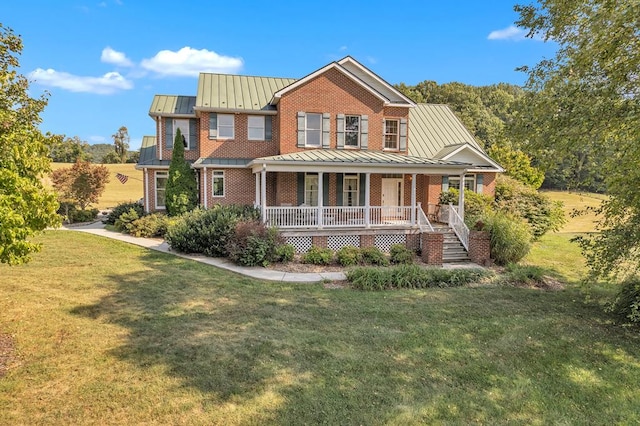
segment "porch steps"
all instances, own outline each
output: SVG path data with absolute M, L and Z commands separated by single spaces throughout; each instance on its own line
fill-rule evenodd
M 443 263 L 471 263 L 468 253 L 452 229 L 447 226 L 438 226 L 434 227 L 434 231 L 443 233 L 444 237 L 443 252 Z

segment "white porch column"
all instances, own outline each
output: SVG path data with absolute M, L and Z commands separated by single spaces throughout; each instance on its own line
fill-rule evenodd
M 267 218 L 266 209 L 267 205 L 266 196 L 266 164 L 264 164 L 261 173 L 261 183 L 260 187 L 261 193 L 261 212 L 263 223 L 267 223 Z
M 416 174 L 412 174 L 411 177 L 411 225 L 415 225 L 416 223 Z
M 317 209 L 318 227 L 321 228 L 323 227 L 323 219 L 322 215 L 323 211 L 323 172 L 319 171 L 321 172 L 318 172 L 318 205 Z
M 365 173 L 365 218 L 364 216 L 365 222 L 365 227 L 368 228 L 370 227 L 370 173 Z
M 208 187 L 207 182 L 208 180 L 207 175 L 207 169 L 208 168 L 204 167 L 203 172 L 203 176 L 201 179 L 203 183 L 203 206 L 206 210 L 208 207 Z
M 255 173 L 255 194 L 254 207 L 257 207 L 261 205 L 260 196 L 260 175 L 257 173 Z
M 459 195 L 458 208 L 458 212 L 460 217 L 464 222 L 464 197 L 465 177 L 465 173 L 464 173 L 460 175 L 460 188 Z

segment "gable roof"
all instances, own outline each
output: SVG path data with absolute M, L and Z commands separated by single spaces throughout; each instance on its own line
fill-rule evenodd
M 330 63 L 274 93 L 270 103 L 273 105 L 277 104 L 282 96 L 290 91 L 295 89 L 330 70 L 335 69 L 371 93 L 382 101 L 386 107 L 387 106 L 415 107 L 415 103 L 388 83 L 349 56 L 347 56 L 339 61 Z
M 191 117 L 195 117 L 194 107 L 196 102 L 196 97 L 192 96 L 170 95 L 155 95 L 149 111 L 149 115 L 154 116 L 158 116 Z
M 136 169 L 140 169 L 149 167 L 154 168 L 168 168 L 170 164 L 170 160 L 159 160 L 156 155 L 156 136 L 143 136 L 140 152 L 140 157 L 138 162 L 135 167 Z
M 209 111 L 236 111 L 240 112 L 251 111 L 271 111 L 275 112 L 276 108 L 270 104 L 273 93 L 293 83 L 295 79 L 218 74 L 208 73 L 201 73 L 199 77 L 197 94 L 195 102 L 195 109 Z

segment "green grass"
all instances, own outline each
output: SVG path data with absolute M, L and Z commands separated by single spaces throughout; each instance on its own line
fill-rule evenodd
M 600 194 L 562 191 L 542 191 L 554 201 L 560 201 L 563 203 L 567 222 L 561 231 L 571 233 L 590 232 L 595 230 L 595 226 L 599 218 L 592 210 L 587 210 L 587 208 L 591 209 L 599 207 L 601 203 L 607 197 Z M 572 212 L 581 211 L 582 214 L 572 217 Z
M 0 378 L 0 424 L 370 424 L 632 424 L 640 422 L 637 396 L 640 389 L 640 338 L 636 330 L 614 327 L 596 304 L 586 304 L 574 286 L 558 292 L 495 286 L 491 287 L 365 292 L 312 285 L 260 282 L 198 263 L 90 235 L 66 231 L 50 231 L 41 238 L 45 248 L 27 265 L 12 268 L 1 264 L 0 331 L 14 335 L 18 351 L 7 376 Z

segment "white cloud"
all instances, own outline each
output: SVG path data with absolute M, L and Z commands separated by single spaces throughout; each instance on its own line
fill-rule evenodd
M 94 77 L 78 76 L 64 72 L 61 72 L 51 69 L 46 70 L 39 68 L 29 74 L 29 78 L 33 80 L 40 85 L 60 88 L 74 92 L 80 92 L 100 94 L 112 94 L 118 91 L 133 89 L 133 83 L 125 78 L 117 72 L 109 72 L 100 77 Z
M 162 75 L 171 76 L 188 76 L 197 77 L 200 72 L 231 73 L 235 73 L 242 69 L 243 65 L 243 59 L 220 55 L 215 52 L 204 49 L 200 50 L 193 49 L 189 47 L 184 47 L 177 52 L 166 50 L 159 51 L 153 58 L 142 60 L 141 66 L 146 69 Z
M 113 64 L 124 67 L 129 67 L 133 66 L 132 61 L 128 59 L 124 53 L 115 50 L 108 46 L 103 49 L 101 56 L 101 62 Z
M 517 41 L 526 39 L 527 30 L 523 29 L 512 25 L 504 29 L 499 30 L 495 30 L 490 33 L 487 38 L 490 40 L 508 40 Z
M 349 48 L 345 45 L 344 45 L 340 47 L 339 50 L 339 51 L 343 52 L 341 51 L 345 51 Z

